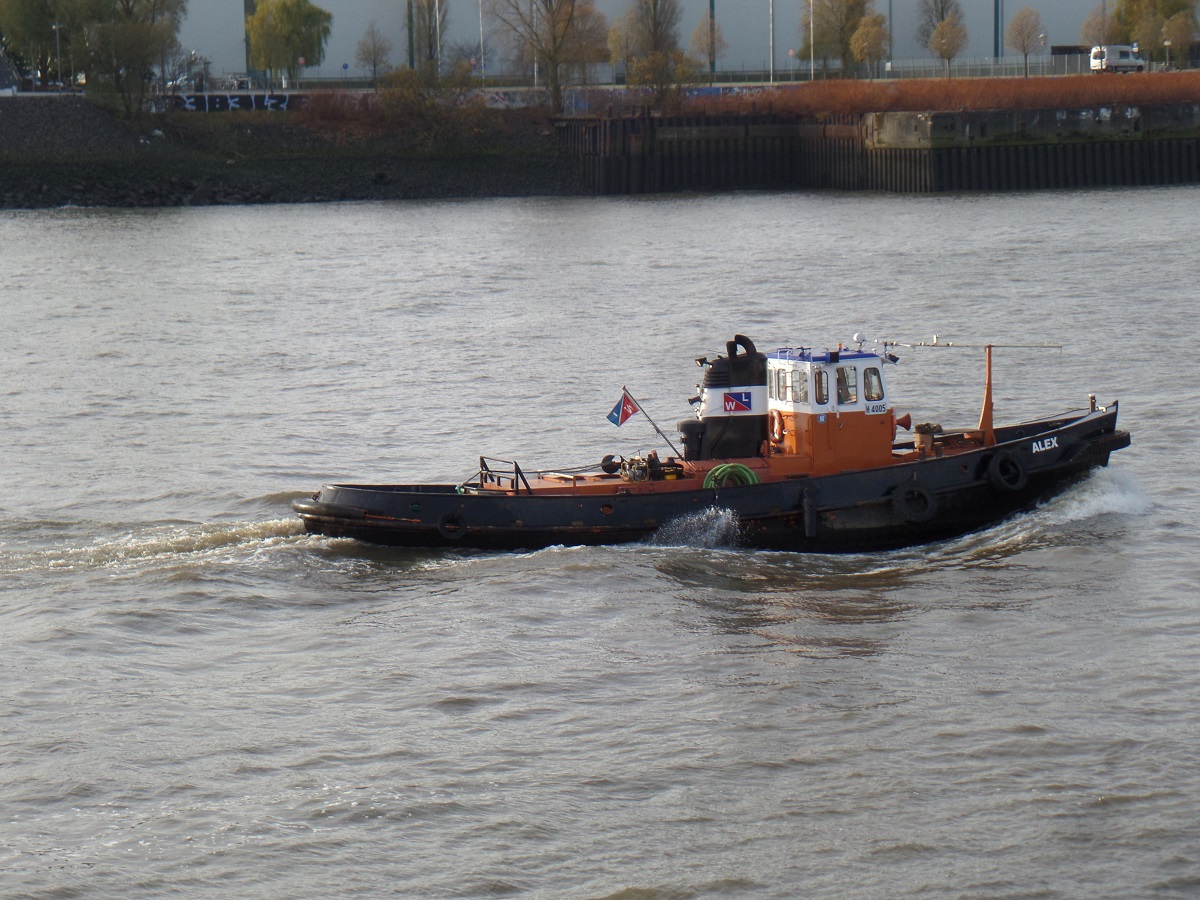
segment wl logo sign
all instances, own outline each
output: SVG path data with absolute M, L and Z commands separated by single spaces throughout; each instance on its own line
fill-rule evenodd
M 747 412 L 752 411 L 752 405 L 751 392 L 747 391 L 741 392 L 724 392 L 724 412 Z

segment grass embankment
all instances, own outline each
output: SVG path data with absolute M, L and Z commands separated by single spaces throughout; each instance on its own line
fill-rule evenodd
M 701 98 L 685 102 L 684 113 L 734 114 L 751 112 L 822 116 L 894 111 L 939 111 L 1079 108 L 1116 105 L 1152 105 L 1200 102 L 1200 71 L 1116 75 L 1079 75 L 1029 78 L 915 79 L 884 81 L 839 80 L 786 85 L 769 92 L 748 92 L 716 98 Z

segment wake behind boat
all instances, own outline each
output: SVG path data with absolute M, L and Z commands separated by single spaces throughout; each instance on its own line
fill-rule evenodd
M 479 470 L 459 484 L 326 484 L 311 498 L 292 502 L 308 532 L 403 547 L 461 547 L 502 550 L 631 542 L 649 538 L 664 524 L 714 508 L 730 510 L 737 522 L 740 546 L 775 550 L 837 552 L 892 549 L 959 535 L 994 523 L 1049 496 L 1108 461 L 1110 453 L 1130 445 L 1129 433 L 1116 429 L 1118 403 L 1098 407 L 1092 395 L 1087 409 L 1019 424 L 993 426 L 991 346 L 987 346 L 983 410 L 977 427 L 955 431 L 897 416 L 887 388 L 887 369 L 898 361 L 889 342 L 868 350 L 860 334 L 851 349 L 783 348 L 764 354 L 744 335 L 736 335 L 717 360 L 697 359 L 704 372 L 695 416 L 677 423 L 684 450 L 661 460 L 656 453 L 617 460 L 607 455 L 596 467 L 526 472 L 515 462 L 479 457 Z M 619 425 L 643 410 L 625 391 L 608 418 Z M 913 438 L 897 440 L 899 427 L 913 430 Z

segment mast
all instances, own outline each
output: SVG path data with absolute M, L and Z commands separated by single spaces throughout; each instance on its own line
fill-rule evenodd
M 992 356 L 993 345 L 989 344 L 985 346 L 985 388 L 983 406 L 981 412 L 978 428 L 982 433 L 984 446 L 993 446 L 996 442 L 993 425 Z

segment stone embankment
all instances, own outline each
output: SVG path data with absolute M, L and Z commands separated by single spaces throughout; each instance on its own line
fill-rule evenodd
M 402 155 L 380 147 L 342 146 L 325 141 L 293 141 L 288 146 L 274 147 L 270 136 L 262 138 L 250 152 L 221 152 L 221 148 L 191 146 L 186 133 L 150 122 L 139 129 L 74 96 L 60 97 L 0 97 L 0 208 L 42 208 L 68 205 L 130 207 L 429 198 L 567 195 L 591 193 L 579 178 L 574 160 L 560 153 L 550 135 L 506 153 L 503 148 L 449 155 Z

